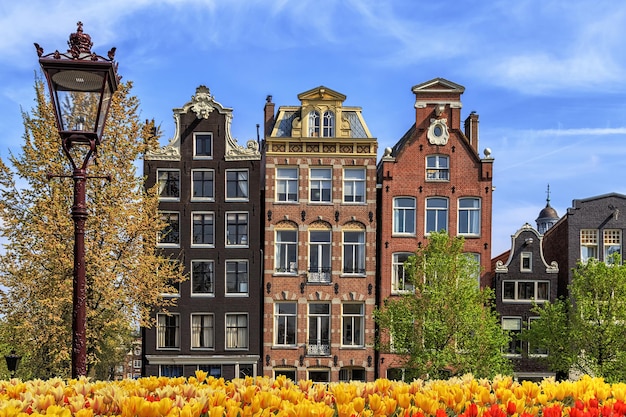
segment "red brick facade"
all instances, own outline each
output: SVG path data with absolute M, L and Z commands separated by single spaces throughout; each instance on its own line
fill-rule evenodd
M 343 107 L 344 96 L 322 86 L 299 95 L 301 106 L 279 108 L 276 117 L 270 96 L 266 105 L 265 150 L 265 222 L 263 347 L 262 366 L 264 376 L 284 374 L 292 378 L 331 381 L 358 379 L 372 381 L 374 377 L 374 325 L 372 314 L 375 305 L 376 247 L 376 139 L 371 137 L 358 108 Z M 322 120 L 316 131 L 311 112 L 317 112 L 321 118 L 329 117 L 328 125 Z
M 427 244 L 428 226 L 437 231 L 445 228 L 451 236 L 465 235 L 465 251 L 479 257 L 482 270 L 480 280 L 480 286 L 490 286 L 489 272 L 491 259 L 492 182 L 493 162 L 487 149 L 483 159 L 478 154 L 478 115 L 472 112 L 464 123 L 465 130 L 461 131 L 461 102 L 460 97 L 464 90 L 462 86 L 443 79 L 435 79 L 414 87 L 416 115 L 415 123 L 393 148 L 386 149 L 378 166 L 379 198 L 378 202 L 379 218 L 379 304 L 393 295 L 394 258 L 414 252 L 421 245 Z M 400 366 L 397 358 L 393 355 L 382 353 L 378 356 L 379 377 L 396 376 L 387 374 L 387 369 Z

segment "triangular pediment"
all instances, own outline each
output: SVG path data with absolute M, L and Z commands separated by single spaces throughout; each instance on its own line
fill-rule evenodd
M 421 93 L 456 93 L 461 94 L 465 91 L 465 87 L 450 81 L 443 78 L 436 78 L 429 81 L 416 85 L 412 87 L 412 91 L 416 94 Z
M 337 101 L 342 102 L 346 100 L 346 96 L 338 92 L 324 86 L 319 86 L 298 95 L 298 99 L 303 102 L 308 101 Z

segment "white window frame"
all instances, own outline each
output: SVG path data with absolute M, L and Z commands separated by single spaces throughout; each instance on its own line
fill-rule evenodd
M 216 238 L 215 233 L 215 219 L 216 217 L 214 212 L 206 211 L 191 211 L 191 242 L 190 246 L 195 247 L 214 247 Z M 203 233 L 200 235 L 204 236 L 205 235 L 204 231 L 206 227 L 210 227 L 212 239 L 212 242 L 207 243 L 203 242 L 199 243 L 195 242 L 196 232 L 195 234 L 196 224 L 196 216 L 202 216 L 202 221 L 201 226 Z M 210 224 L 205 224 L 206 216 L 210 216 L 211 220 Z
M 335 116 L 334 112 L 330 110 L 326 110 L 323 114 L 322 119 L 322 136 L 327 138 L 334 137 L 335 133 Z
M 425 235 L 427 236 L 434 232 L 438 232 L 442 230 L 448 232 L 449 208 L 449 201 L 446 197 L 434 196 L 426 199 L 425 204 Z M 436 201 L 440 201 L 445 202 L 445 207 L 430 206 L 431 202 L 432 203 Z M 435 227 L 432 229 L 429 228 L 429 218 L 434 214 Z M 440 213 L 444 212 L 445 220 L 440 219 Z M 444 227 L 441 228 L 440 221 L 444 221 Z
M 416 216 L 416 198 L 414 197 L 403 196 L 393 197 L 393 235 L 400 235 L 415 236 L 417 227 Z M 400 203 L 410 204 L 408 205 L 404 205 Z
M 477 237 L 481 235 L 481 199 L 477 197 L 464 197 L 458 199 L 458 222 L 457 229 L 459 235 Z M 464 203 L 470 201 L 473 203 L 477 202 L 477 207 L 463 207 Z M 462 221 L 465 220 L 465 226 L 466 230 L 462 230 Z
M 160 216 L 161 220 L 169 224 L 163 229 L 171 229 L 175 232 L 176 237 L 175 241 L 169 242 L 163 242 L 162 236 L 163 232 L 162 231 L 157 234 L 157 247 L 172 247 L 176 248 L 180 247 L 180 213 L 177 211 L 159 211 Z M 176 219 L 176 223 L 172 223 L 172 219 L 173 215 Z M 175 228 L 170 226 L 175 225 Z
M 181 185 L 180 169 L 175 169 L 157 168 L 157 184 L 158 188 L 159 200 L 164 201 L 180 201 Z M 163 191 L 167 189 L 168 190 L 173 187 L 176 189 L 172 192 L 176 195 L 163 195 Z M 177 174 L 177 179 L 172 180 L 170 176 L 173 173 Z M 167 177 L 163 179 L 161 177 L 162 174 L 167 174 Z
M 273 345 L 281 347 L 293 347 L 297 346 L 298 320 L 297 314 L 298 312 L 298 303 L 294 301 L 290 301 L 288 302 L 278 302 L 274 304 L 274 336 Z M 286 306 L 288 305 L 294 308 L 294 312 L 280 312 L 281 306 Z M 290 326 L 293 327 L 293 343 L 287 343 L 290 334 L 289 330 Z M 284 326 L 285 330 L 282 336 L 282 341 L 279 329 L 280 329 L 281 325 Z
M 342 234 L 343 239 L 342 244 L 342 275 L 362 276 L 366 276 L 366 234 L 364 230 L 345 230 Z M 345 240 L 348 235 L 358 235 L 358 241 L 353 242 Z M 351 260 L 350 265 L 348 265 L 348 260 Z
M 307 333 L 307 354 L 315 356 L 326 356 L 330 354 L 331 336 L 331 327 L 332 305 L 328 302 L 317 302 L 308 304 Z M 315 305 L 326 306 L 329 312 L 312 312 L 311 307 Z
M 215 350 L 215 318 L 213 313 L 206 313 L 196 312 L 190 314 L 190 322 L 191 330 L 190 334 L 191 338 L 190 343 L 191 350 Z M 210 324 L 206 323 L 204 319 L 209 319 Z
M 532 252 L 528 252 L 524 251 L 526 252 L 521 252 L 520 257 L 520 271 L 523 272 L 532 272 L 533 268 L 532 267 Z M 528 266 L 526 268 L 525 264 L 525 260 L 526 261 L 528 262 Z
M 402 294 L 411 293 L 415 291 L 414 285 L 409 281 L 407 279 L 404 267 L 405 260 L 414 253 L 406 252 L 398 252 L 392 254 L 392 283 L 391 294 Z
M 342 314 L 341 341 L 342 347 L 364 347 L 365 319 L 365 303 L 342 303 Z M 349 307 L 359 306 L 359 312 L 346 312 L 346 307 Z
M 316 110 L 311 110 L 308 115 L 308 137 L 320 137 L 320 133 L 321 131 L 320 127 L 321 123 L 320 113 Z
M 226 224 L 225 231 L 225 246 L 230 247 L 249 247 L 249 219 L 250 217 L 248 212 L 233 211 L 233 212 L 225 212 L 225 220 Z M 241 240 L 231 243 L 231 237 L 230 235 L 231 225 L 235 227 L 236 231 L 235 235 L 233 239 Z M 240 227 L 245 227 L 245 233 L 240 234 L 239 231 Z M 245 224 L 240 220 L 245 217 Z M 231 220 L 235 219 L 235 222 L 231 224 Z
M 320 229 L 309 230 L 309 235 L 308 282 L 319 282 L 330 283 L 332 268 L 332 230 Z M 320 237 L 313 238 L 314 235 Z
M 345 168 L 343 171 L 343 204 L 366 204 L 367 199 L 366 196 L 367 192 L 366 187 L 366 175 L 367 175 L 365 167 L 358 168 Z
M 550 281 L 546 280 L 502 280 L 502 301 L 506 303 L 508 302 L 525 303 L 542 303 L 549 301 L 550 295 Z M 520 294 L 520 284 L 524 284 L 533 283 L 533 297 L 529 298 L 521 298 L 519 294 Z M 514 298 L 505 298 L 505 284 L 514 284 Z M 541 284 L 545 284 L 547 287 L 545 291 L 546 297 L 544 298 L 538 298 L 539 293 L 540 295 L 539 286 Z
M 237 313 L 233 312 L 225 314 L 225 350 L 248 350 L 250 344 L 249 331 L 250 323 L 248 313 Z M 232 321 L 233 317 L 235 320 L 234 324 Z
M 226 169 L 225 172 L 225 197 L 226 201 L 249 201 L 249 173 L 248 169 Z M 238 194 L 242 187 L 242 184 L 245 184 L 245 196 L 241 196 L 237 195 L 233 196 L 229 196 L 229 184 L 235 183 L 235 188 Z M 229 175 L 233 175 L 231 174 L 236 174 L 236 180 L 229 180 Z M 245 179 L 239 178 L 241 174 L 245 174 Z
M 206 259 L 192 259 L 190 265 L 190 293 L 192 297 L 211 297 L 215 296 L 216 279 L 215 276 L 215 264 L 214 260 Z M 209 265 L 209 271 L 210 289 L 207 291 L 195 291 L 196 286 L 195 284 L 196 280 L 194 279 L 196 271 L 194 266 L 199 264 L 204 264 Z M 204 270 L 203 273 L 207 273 Z
M 546 351 L 545 352 L 545 353 L 536 352 L 532 352 L 532 347 L 530 343 L 527 343 L 527 348 L 528 356 L 531 357 L 547 357 L 549 353 L 546 348 L 538 348 Z M 536 321 L 540 319 L 540 317 L 529 317 L 528 322 L 528 328 L 530 329 L 533 321 Z
M 611 257 L 613 253 L 618 253 L 620 256 L 620 260 L 621 262 L 622 246 L 622 229 L 603 229 L 603 256 L 604 262 L 608 264 L 612 263 L 611 261 Z
M 332 203 L 332 168 L 324 167 L 318 168 L 310 168 L 309 175 L 309 202 L 319 204 L 328 203 Z M 313 192 L 315 191 L 319 192 L 319 198 L 314 198 Z M 327 189 L 328 195 L 327 199 L 324 197 L 324 193 Z
M 598 240 L 599 231 L 596 229 L 580 229 L 580 245 L 581 251 L 580 255 L 581 259 L 581 262 L 585 263 L 591 258 L 598 259 L 599 253 L 599 238 Z M 595 255 L 592 253 L 595 252 Z
M 275 202 L 282 203 L 294 203 L 299 201 L 298 195 L 299 193 L 299 171 L 298 167 L 291 167 L 285 166 L 276 168 L 276 189 Z M 283 187 L 285 192 L 283 193 L 280 192 Z M 294 193 L 289 191 L 295 191 L 295 195 L 295 197 L 292 196 Z M 294 186 L 295 184 L 295 190 L 291 190 Z M 280 197 L 284 194 L 283 198 Z
M 511 357 L 521 357 L 523 348 L 522 341 L 520 337 L 522 330 L 522 325 L 523 321 L 522 317 L 516 316 L 502 316 L 501 323 L 503 330 L 512 332 L 516 332 L 517 337 L 513 336 L 509 343 L 508 350 L 504 352 L 504 356 Z M 513 346 L 513 342 L 516 346 L 516 353 L 512 353 L 510 348 Z M 518 323 L 518 325 L 513 324 L 514 321 Z
M 298 229 L 281 229 L 275 231 L 275 260 L 274 264 L 276 274 L 296 275 L 298 271 Z M 295 240 L 283 240 L 283 233 L 287 232 L 294 233 L 295 235 Z M 283 251 L 286 254 L 283 256 Z
M 225 296 L 248 296 L 249 292 L 250 281 L 250 277 L 249 262 L 247 259 L 229 259 L 225 261 Z M 229 291 L 229 273 L 232 271 L 229 271 L 229 264 L 236 264 L 237 268 L 235 279 L 235 285 L 238 289 L 235 291 Z M 245 270 L 239 270 L 240 265 L 245 265 Z M 245 281 L 240 279 L 241 277 L 245 278 Z
M 215 201 L 215 173 L 213 169 L 191 169 L 191 201 Z M 205 174 L 210 173 L 211 178 L 210 181 L 210 196 L 206 196 L 200 195 L 201 196 L 194 195 L 195 190 L 196 182 L 198 182 L 195 178 L 195 173 L 200 173 Z M 205 182 L 209 182 L 209 180 L 204 179 L 204 174 L 201 182 L 203 186 Z M 201 188 L 204 190 L 204 187 Z
M 213 159 L 214 151 L 213 146 L 214 148 L 214 140 L 212 132 L 193 132 L 193 159 L 201 159 L 208 160 Z M 197 147 L 198 141 L 201 136 L 208 136 L 210 141 L 210 146 L 209 155 L 199 154 Z
M 450 182 L 450 160 L 449 156 L 445 155 L 430 155 L 426 156 L 426 181 Z M 445 164 L 440 163 L 445 160 Z
M 157 329 L 156 348 L 159 350 L 180 350 L 180 314 L 176 313 L 157 313 Z M 166 344 L 166 340 L 171 338 L 170 337 L 166 337 L 170 331 L 174 330 L 173 340 L 174 338 L 174 345 Z M 175 320 L 174 326 L 166 320 L 169 319 L 167 318 Z

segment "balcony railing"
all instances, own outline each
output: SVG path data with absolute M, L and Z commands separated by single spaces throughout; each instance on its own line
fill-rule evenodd
M 307 283 L 331 283 L 331 268 L 312 268 L 308 270 Z
M 307 346 L 307 355 L 310 356 L 330 356 L 330 345 L 328 344 L 310 344 L 308 345 Z

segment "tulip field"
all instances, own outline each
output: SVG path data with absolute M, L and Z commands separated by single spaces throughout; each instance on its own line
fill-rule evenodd
M 516 382 L 510 377 L 497 377 L 492 380 L 476 379 L 470 376 L 445 380 L 424 381 L 418 380 L 408 383 L 380 379 L 373 382 L 315 383 L 305 380 L 297 382 L 281 377 L 274 379 L 259 377 L 226 381 L 198 372 L 195 377 L 183 378 L 148 377 L 136 380 L 108 381 L 95 381 L 85 378 L 68 380 L 56 379 L 23 381 L 16 379 L 0 381 L 0 417 L 56 416 L 63 417 L 119 416 L 124 417 L 245 417 L 250 416 L 283 417 L 355 417 L 359 416 L 430 417 L 528 417 L 532 416 L 553 417 L 620 417 L 626 414 L 626 383 L 609 384 L 598 378 L 584 377 L 576 381 L 555 382 L 549 378 L 540 383 Z

